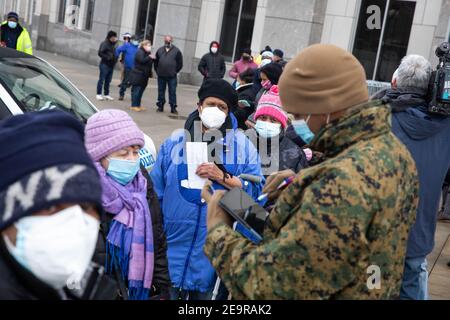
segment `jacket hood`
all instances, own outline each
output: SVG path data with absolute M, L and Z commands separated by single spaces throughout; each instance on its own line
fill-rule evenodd
M 427 94 L 426 90 L 414 88 L 400 88 L 402 89 L 387 90 L 384 97 L 381 100 L 391 106 L 393 115 L 399 123 L 402 128 L 409 137 L 414 140 L 425 140 L 435 135 L 439 132 L 444 129 L 448 122 L 444 121 L 446 117 L 431 115 L 427 113 Z
M 212 53 L 212 49 L 211 51 L 213 45 L 215 44 L 219 47 L 218 48 L 220 51 L 220 43 L 216 41 L 212 41 L 210 44 L 209 48 L 209 52 L 212 54 L 215 54 L 213 53 Z M 219 51 L 218 52 L 216 54 L 219 54 Z
M 426 111 L 427 99 L 427 90 L 423 89 L 413 88 L 400 88 L 398 89 L 389 89 L 384 92 L 384 96 L 380 98 L 381 92 L 377 94 L 378 98 L 382 100 L 385 103 L 389 103 L 392 108 L 392 113 L 400 112 L 404 111 L 412 107 L 417 108 L 423 107 Z
M 440 116 L 433 116 L 426 113 L 423 109 L 415 108 L 409 108 L 405 112 L 397 113 L 392 114 L 398 121 L 400 126 L 411 139 L 416 140 L 424 140 L 434 136 L 444 129 L 448 126 L 448 122 L 446 117 Z

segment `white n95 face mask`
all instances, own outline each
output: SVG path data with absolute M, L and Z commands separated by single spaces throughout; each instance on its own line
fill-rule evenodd
M 205 107 L 207 108 L 202 108 L 202 111 L 200 117 L 205 127 L 209 129 L 220 129 L 225 122 L 226 120 L 227 115 L 223 112 L 217 107 Z
M 17 234 L 15 247 L 7 246 L 13 257 L 24 267 L 34 274 L 37 278 L 58 290 L 62 289 L 67 285 L 81 281 L 90 263 L 96 246 L 99 229 L 99 221 L 93 217 L 85 213 L 79 205 L 65 209 L 51 216 L 33 216 L 23 218 L 16 223 Z

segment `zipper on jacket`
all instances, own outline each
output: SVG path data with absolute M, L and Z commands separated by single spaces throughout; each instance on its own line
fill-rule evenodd
M 181 297 L 181 293 L 182 293 L 186 275 L 193 249 L 194 249 L 195 243 L 198 236 L 198 232 L 200 224 L 201 214 L 202 207 L 200 205 L 198 208 L 198 214 L 196 228 L 194 234 L 193 240 L 186 260 L 184 269 L 180 286 L 178 300 L 182 300 Z

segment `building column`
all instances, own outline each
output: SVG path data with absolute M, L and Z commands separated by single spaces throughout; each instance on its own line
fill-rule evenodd
M 124 3 L 124 4 L 121 21 L 122 21 L 120 31 L 120 35 L 124 34 L 128 32 L 132 34 L 135 34 L 137 15 L 139 7 L 139 0 L 129 0 Z
M 40 50 L 45 49 L 48 40 L 47 36 L 49 19 L 50 10 L 50 6 L 49 1 L 41 0 L 36 0 L 36 5 L 35 10 L 33 14 L 33 22 L 30 28 L 31 36 L 33 44 L 33 48 Z
M 437 65 L 438 60 L 435 56 L 435 50 L 439 40 L 441 34 L 444 38 L 443 31 L 438 30 L 438 25 L 440 21 L 440 15 L 446 16 L 448 24 L 449 10 L 449 5 L 448 1 L 436 0 L 431 1 L 423 0 L 417 0 L 416 5 L 415 14 L 411 31 L 407 54 L 416 54 L 421 55 L 433 62 Z
M 197 36 L 197 42 L 195 54 L 195 58 L 201 58 L 205 53 L 209 52 L 209 46 L 212 41 L 220 41 L 221 31 L 221 24 L 225 0 L 205 0 L 202 2 L 199 25 Z
M 322 43 L 331 44 L 335 45 L 351 52 L 353 47 L 354 37 L 357 26 L 359 14 L 357 0 L 328 0 L 328 3 L 326 7 L 326 14 L 324 20 L 323 30 L 321 40 Z
M 275 1 L 266 1 L 265 7 L 263 1 L 259 7 L 260 13 L 265 12 L 264 23 L 258 22 L 259 25 L 263 24 L 262 35 L 255 22 L 256 39 L 254 39 L 253 50 L 259 52 L 266 45 L 270 45 L 272 49 L 282 49 L 285 53 L 285 58 L 289 59 L 297 55 L 303 49 L 311 44 L 311 40 L 319 42 L 322 31 L 322 26 L 325 13 L 325 8 L 326 0 L 298 0 L 296 1 L 287 1 L 282 3 Z M 341 3 L 343 0 L 335 0 L 333 1 Z M 262 17 L 256 17 L 261 21 Z M 357 1 L 355 0 L 346 0 L 349 1 Z
M 263 44 L 264 32 L 264 27 L 267 10 L 267 6 L 268 0 L 258 0 L 257 10 L 256 11 L 254 27 L 253 32 L 253 37 L 251 47 L 252 52 L 254 56 L 259 55 L 260 51 L 266 46 Z

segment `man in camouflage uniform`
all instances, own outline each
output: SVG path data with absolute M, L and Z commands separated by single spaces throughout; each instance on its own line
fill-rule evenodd
M 391 132 L 391 113 L 389 108 L 376 102 L 369 103 L 364 70 L 355 57 L 343 50 L 331 45 L 315 45 L 306 49 L 287 66 L 280 83 L 280 93 L 285 110 L 307 120 L 308 126 L 316 135 L 311 148 L 324 153 L 324 161 L 313 167 L 302 171 L 291 185 L 280 196 L 266 223 L 263 243 L 254 245 L 230 228 L 231 221 L 218 204 L 224 193 L 216 193 L 212 198 L 204 189 L 203 196 L 209 203 L 208 220 L 208 236 L 204 251 L 235 299 L 390 299 L 399 297 L 408 233 L 414 221 L 418 202 L 418 180 L 415 164 L 409 152 Z M 265 192 L 274 190 L 289 173 L 282 173 L 269 179 Z M 372 283 L 371 272 L 378 269 L 382 274 L 378 282 Z

